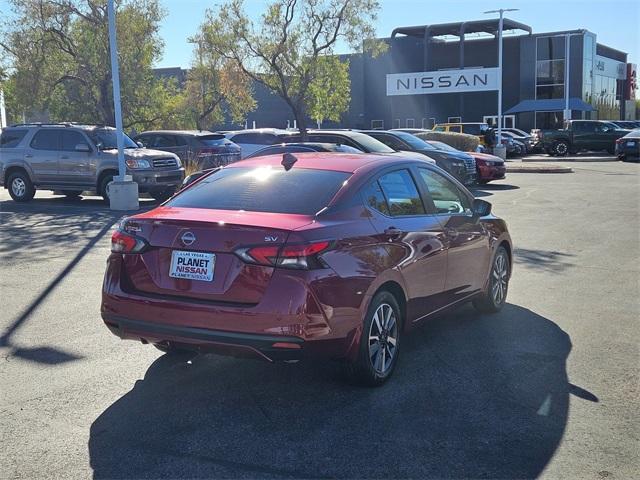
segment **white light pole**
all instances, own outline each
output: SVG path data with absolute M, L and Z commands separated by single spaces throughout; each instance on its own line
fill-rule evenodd
M 111 67 L 113 90 L 114 108 L 118 155 L 119 175 L 107 186 L 111 209 L 114 210 L 134 210 L 139 208 L 138 199 L 138 184 L 132 181 L 132 177 L 126 175 L 126 167 L 124 155 L 124 136 L 122 126 L 122 120 L 120 86 L 115 15 L 114 0 L 108 0 L 108 24 Z
M 503 16 L 504 12 L 518 11 L 520 9 L 500 9 L 483 12 L 486 14 L 495 13 L 499 13 L 498 43 L 498 118 L 497 145 L 501 147 L 503 121 L 502 118 L 502 75 L 503 53 L 503 43 L 502 39 L 503 33 Z
M 4 93 L 2 88 L 0 86 L 0 128 L 3 128 L 7 126 L 6 113 L 5 106 Z

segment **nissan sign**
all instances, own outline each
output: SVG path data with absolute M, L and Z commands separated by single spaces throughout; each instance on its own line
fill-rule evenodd
M 387 96 L 404 95 L 451 93 L 498 90 L 498 68 L 467 68 L 469 69 L 446 70 L 427 72 L 415 72 L 409 73 L 387 74 Z

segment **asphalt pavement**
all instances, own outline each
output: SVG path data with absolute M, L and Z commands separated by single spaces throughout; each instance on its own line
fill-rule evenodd
M 2 189 L 0 195 L 0 478 L 519 478 L 632 479 L 640 472 L 639 406 L 640 230 L 640 165 L 613 162 L 570 164 L 575 173 L 562 175 L 508 173 L 508 179 L 479 188 L 475 194 L 493 203 L 495 213 L 508 221 L 516 249 L 514 271 L 506 308 L 498 315 L 479 315 L 468 307 L 431 321 L 405 339 L 395 376 L 380 389 L 355 388 L 344 381 L 336 365 L 320 363 L 276 364 L 214 356 L 169 356 L 142 344 L 117 339 L 103 326 L 99 314 L 101 281 L 109 248 L 110 230 L 119 217 L 94 198 L 71 201 L 40 192 L 31 204 L 15 204 Z

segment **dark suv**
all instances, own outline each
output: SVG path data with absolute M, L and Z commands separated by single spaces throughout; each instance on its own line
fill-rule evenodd
M 159 131 L 147 131 L 137 135 L 134 139 L 149 148 L 170 152 L 176 154 L 184 164 L 193 163 L 204 169 L 226 165 L 241 159 L 240 147 L 233 142 L 225 138 L 224 134 L 205 131 L 157 130 Z
M 62 191 L 67 197 L 77 197 L 84 191 L 94 191 L 108 200 L 107 186 L 118 173 L 116 130 L 111 127 L 65 123 L 61 124 L 20 124 L 5 128 L 0 136 L 0 185 L 5 185 L 14 201 L 30 201 L 37 190 Z M 127 171 L 138 184 L 140 193 L 147 193 L 159 200 L 167 198 L 180 186 L 184 177 L 184 169 L 179 158 L 175 154 L 142 148 L 125 135 L 124 142 Z

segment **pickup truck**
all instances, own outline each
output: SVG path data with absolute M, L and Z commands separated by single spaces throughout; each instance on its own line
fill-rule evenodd
M 606 151 L 611 154 L 615 154 L 615 141 L 627 134 L 630 130 L 622 129 L 610 122 L 591 120 L 569 120 L 565 122 L 565 128 L 558 130 L 539 130 L 537 133 L 537 139 L 540 145 L 549 155 L 556 156 L 563 156 L 569 153 L 575 153 L 586 150 L 595 151 Z

